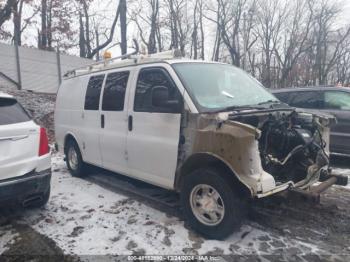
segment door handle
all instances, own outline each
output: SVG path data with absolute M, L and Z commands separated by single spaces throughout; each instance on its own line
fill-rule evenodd
M 131 131 L 132 131 L 133 127 L 133 117 L 130 115 L 129 114 L 128 121 L 128 130 Z
M 101 118 L 101 128 L 104 128 L 105 126 L 105 117 L 102 113 Z

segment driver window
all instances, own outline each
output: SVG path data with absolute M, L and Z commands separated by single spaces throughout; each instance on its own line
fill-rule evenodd
M 180 101 L 181 95 L 168 73 L 165 69 L 159 68 L 146 68 L 141 70 L 139 74 L 135 93 L 134 108 L 134 112 L 147 112 L 170 113 L 174 113 L 172 108 L 160 107 L 155 107 L 152 103 L 152 92 L 154 88 L 158 88 L 160 87 L 168 90 L 168 100 L 175 100 Z
M 331 109 L 346 110 L 350 110 L 350 94 L 345 92 L 337 91 L 326 91 L 325 94 L 325 109 Z

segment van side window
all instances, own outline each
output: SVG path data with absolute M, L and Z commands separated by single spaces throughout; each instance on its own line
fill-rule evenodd
M 106 81 L 105 87 L 104 88 L 103 97 L 102 110 L 107 111 L 122 111 L 124 108 L 124 104 L 125 94 L 127 86 L 129 76 L 129 72 L 127 71 L 125 72 L 119 72 L 108 74 Z
M 161 68 L 146 68 L 141 70 L 139 74 L 135 93 L 134 108 L 134 112 L 150 112 L 169 113 L 173 111 L 171 109 L 167 108 L 156 107 L 152 105 L 152 94 L 154 87 L 158 88 L 160 87 L 168 90 L 168 99 L 180 101 L 181 99 L 181 95 L 177 88 L 175 84 L 166 70 Z
M 103 83 L 105 75 L 98 75 L 96 76 L 92 76 L 89 81 L 86 93 L 85 100 L 85 104 L 84 109 L 87 110 L 98 110 L 99 108 L 99 103 L 101 90 Z

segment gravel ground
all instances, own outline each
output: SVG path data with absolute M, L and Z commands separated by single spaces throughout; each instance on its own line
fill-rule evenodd
M 21 209 L 17 208 L 0 210 L 0 261 L 21 261 L 25 260 L 40 261 L 93 261 L 101 258 L 111 260 L 116 259 L 115 255 L 216 255 L 227 261 L 237 260 L 312 261 L 326 260 L 331 261 L 350 261 L 350 187 L 333 187 L 324 194 L 319 205 L 313 205 L 300 201 L 292 202 L 273 197 L 252 203 L 248 218 L 239 231 L 223 241 L 216 241 L 204 239 L 188 228 L 182 218 L 181 211 L 176 208 L 167 208 L 154 201 L 130 194 L 111 184 L 107 187 L 93 182 L 89 177 L 85 179 L 74 178 L 69 175 L 61 155 L 55 154 L 52 159 L 53 172 L 51 197 L 47 206 L 40 209 Z M 46 95 L 39 95 L 23 91 L 6 91 L 17 97 L 25 107 L 33 113 L 35 119 L 49 130 L 53 141 L 52 118 L 54 105 L 54 96 Z M 348 159 L 334 158 L 332 162 L 334 167 L 334 172 L 350 176 L 350 165 Z M 99 169 L 97 176 L 102 178 L 109 174 Z M 115 183 L 119 183 L 116 176 Z

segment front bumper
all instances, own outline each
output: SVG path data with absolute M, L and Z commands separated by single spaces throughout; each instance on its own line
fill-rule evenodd
M 18 177 L 4 180 L 0 181 L 0 205 L 4 205 L 16 203 L 22 204 L 28 199 L 32 198 L 34 196 L 42 196 L 48 193 L 50 189 L 51 173 L 51 169 L 49 169 L 39 172 L 33 171 L 25 175 Z

